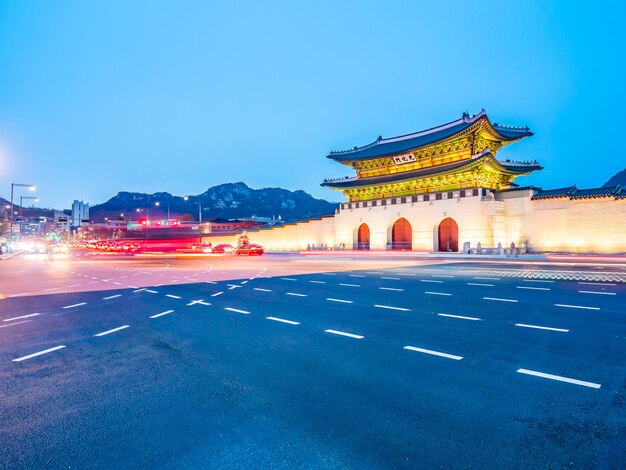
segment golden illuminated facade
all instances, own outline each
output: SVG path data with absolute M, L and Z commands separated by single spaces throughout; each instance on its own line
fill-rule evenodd
M 517 128 L 492 124 L 484 110 L 475 116 L 463 115 L 461 119 L 424 131 L 387 139 L 379 138 L 371 144 L 344 151 L 332 152 L 327 157 L 355 169 L 357 176 L 340 179 L 325 180 L 322 185 L 341 191 L 351 202 L 469 188 L 482 188 L 501 190 L 510 188 L 515 178 L 541 168 L 536 161 L 528 162 L 499 161 L 494 157 L 502 147 L 533 134 L 528 128 Z
M 619 186 L 588 189 L 572 187 L 548 190 L 532 186 L 520 187 L 513 182 L 515 178 L 541 168 L 536 161 L 518 162 L 496 159 L 496 153 L 503 147 L 533 134 L 528 128 L 514 128 L 491 123 L 485 111 L 474 116 L 464 115 L 458 120 L 422 132 L 386 139 L 379 138 L 371 144 L 344 151 L 330 153 L 327 157 L 355 169 L 356 176 L 324 181 L 323 185 L 342 192 L 348 201 L 340 204 L 334 215 L 283 226 L 250 232 L 250 239 L 270 250 L 283 251 L 306 250 L 395 250 L 456 253 L 488 250 L 495 254 L 513 245 L 535 252 L 626 253 L 626 189 Z M 232 236 L 212 237 L 208 239 L 214 243 L 233 243 Z

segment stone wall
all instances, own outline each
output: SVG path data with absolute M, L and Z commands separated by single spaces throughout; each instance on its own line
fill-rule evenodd
M 334 244 L 334 236 L 335 222 L 333 217 L 324 217 L 319 219 L 313 219 L 305 222 L 289 224 L 277 227 L 247 232 L 250 242 L 263 246 L 266 251 L 294 251 L 305 250 L 313 246 L 317 249 L 325 245 L 330 249 Z M 231 235 L 207 235 L 203 237 L 203 243 L 212 243 L 214 246 L 221 243 L 228 243 L 236 247 L 238 235 L 229 234 Z
M 403 216 L 412 226 L 412 250 L 417 251 L 438 251 L 438 226 L 444 218 L 452 217 L 459 227 L 459 251 L 467 241 L 474 248 L 479 241 L 483 247 L 496 247 L 500 242 L 505 249 L 513 242 L 519 247 L 525 243 L 531 252 L 626 253 L 626 199 L 617 200 L 613 198 L 573 199 L 563 198 L 532 201 L 534 189 L 494 193 L 480 191 L 477 196 L 472 190 L 445 193 L 437 200 L 434 195 L 426 202 L 422 196 L 413 198 L 387 198 L 383 206 L 380 199 L 375 207 L 371 201 L 343 204 L 335 216 L 274 228 L 248 232 L 251 243 L 259 243 L 268 251 L 293 251 L 326 246 L 330 249 L 354 249 L 358 240 L 358 228 L 364 222 L 370 228 L 370 250 L 385 250 L 389 248 L 393 224 Z M 206 235 L 203 242 L 237 244 L 237 235 Z
M 563 198 L 531 201 L 531 208 L 524 220 L 528 235 L 529 247 L 536 252 L 557 251 L 591 253 L 626 253 L 626 199 L 616 199 L 612 197 L 608 198 L 573 199 Z

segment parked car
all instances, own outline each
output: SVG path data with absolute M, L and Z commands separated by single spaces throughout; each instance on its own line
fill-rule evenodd
M 212 253 L 232 253 L 234 250 L 233 246 L 229 244 L 219 244 L 212 248 Z
M 263 247 L 257 244 L 250 243 L 252 244 L 246 244 L 236 248 L 234 252 L 238 255 L 246 255 L 250 256 L 257 255 L 262 255 L 264 251 Z

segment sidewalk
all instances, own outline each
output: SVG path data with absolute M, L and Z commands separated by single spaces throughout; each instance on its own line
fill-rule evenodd
M 4 253 L 0 255 L 0 260 L 5 260 L 9 259 L 22 253 L 24 251 L 17 251 L 19 252 L 10 253 L 2 252 Z
M 486 259 L 521 260 L 546 260 L 548 256 L 541 254 L 529 254 L 521 255 L 517 257 L 504 255 L 473 255 L 461 253 L 448 253 L 411 251 L 377 250 L 326 250 L 314 251 L 310 251 L 288 252 L 291 253 L 297 253 L 302 255 L 319 256 L 387 256 L 407 257 L 418 258 L 439 258 L 461 260 L 469 260 L 478 261 Z M 626 257 L 623 261 L 626 262 Z
M 557 254 L 524 254 L 518 256 L 475 254 L 408 251 L 374 250 L 331 250 L 309 251 L 304 250 L 295 253 L 307 256 L 335 256 L 370 257 L 375 256 L 400 257 L 418 259 L 438 259 L 479 262 L 484 261 L 533 262 L 539 262 L 557 264 L 605 264 L 626 265 L 626 254 L 569 254 L 565 253 Z

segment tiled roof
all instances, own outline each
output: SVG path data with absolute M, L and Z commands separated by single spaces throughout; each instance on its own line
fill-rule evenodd
M 626 197 L 626 190 L 617 184 L 616 186 L 585 189 L 579 189 L 574 186 L 552 190 L 540 191 L 532 197 L 533 200 L 542 199 L 558 198 L 581 199 L 589 198 L 610 197 L 618 198 L 620 199 Z
M 320 185 L 335 188 L 343 188 L 358 187 L 382 184 L 393 182 L 404 181 L 448 171 L 455 170 L 468 166 L 481 159 L 486 158 L 493 158 L 491 151 L 487 150 L 473 158 L 451 163 L 391 174 L 364 178 L 351 178 L 326 180 Z M 542 168 L 537 162 L 526 162 L 522 164 L 517 163 L 511 166 L 511 162 L 503 162 L 493 159 L 496 162 L 506 169 L 506 170 L 522 174 Z
M 577 199 L 599 197 L 606 197 L 615 196 L 621 192 L 621 188 L 618 184 L 617 186 L 586 189 L 579 189 L 572 195 L 572 199 Z
M 534 195 L 532 199 L 543 199 L 563 197 L 568 197 L 577 190 L 576 186 L 570 186 L 570 187 L 541 191 Z
M 483 118 L 488 120 L 486 113 L 483 109 L 481 112 L 471 117 L 466 113 L 458 120 L 426 130 L 401 136 L 384 139 L 380 137 L 370 144 L 363 146 L 341 151 L 333 151 L 326 157 L 339 161 L 345 161 L 364 160 L 399 154 L 411 150 L 432 144 L 452 136 L 464 130 Z M 514 141 L 533 134 L 528 127 L 512 127 L 496 124 L 492 124 L 493 129 L 499 133 L 504 141 Z

